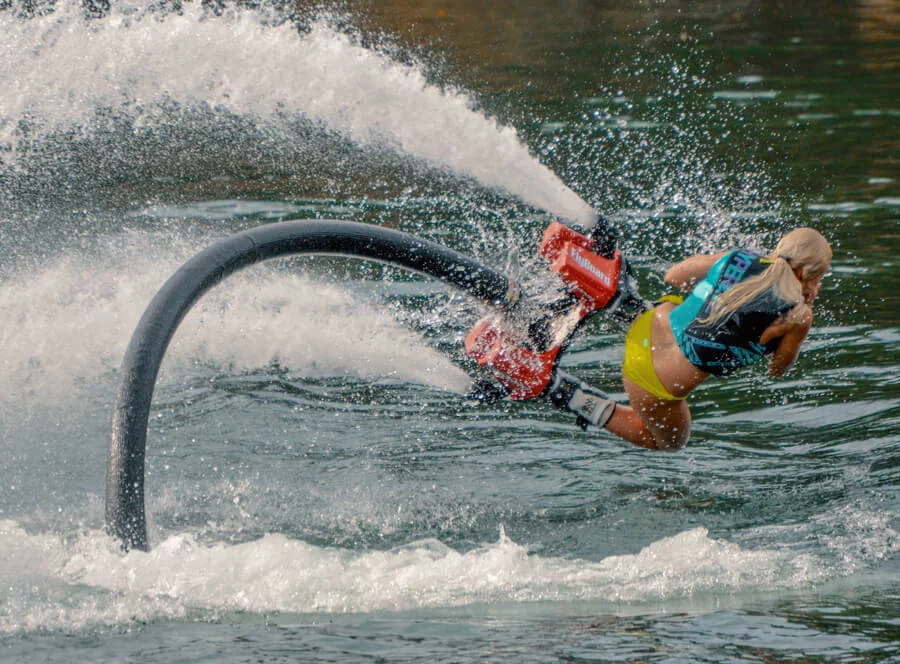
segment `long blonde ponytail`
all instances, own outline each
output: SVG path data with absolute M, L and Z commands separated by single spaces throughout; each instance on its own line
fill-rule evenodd
M 712 324 L 722 321 L 748 303 L 768 291 L 786 302 L 800 302 L 803 297 L 801 280 L 820 277 L 828 270 L 832 256 L 832 251 L 826 239 L 812 228 L 798 228 L 784 236 L 767 259 L 771 263 L 765 271 L 726 290 L 715 299 L 708 315 L 697 320 L 702 324 Z

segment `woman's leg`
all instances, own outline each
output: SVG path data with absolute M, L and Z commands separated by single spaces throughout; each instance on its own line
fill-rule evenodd
M 678 449 L 687 444 L 690 435 L 691 415 L 686 400 L 663 400 L 649 393 L 625 377 L 624 384 L 631 406 L 617 405 L 615 412 L 605 426 L 606 430 L 634 444 L 651 449 Z

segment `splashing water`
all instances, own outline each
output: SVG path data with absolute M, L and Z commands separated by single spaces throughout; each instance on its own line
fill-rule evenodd
M 162 17 L 125 6 L 98 20 L 86 20 L 73 2 L 50 15 L 24 20 L 0 11 L 0 88 L 0 148 L 14 164 L 24 137 L 51 131 L 85 131 L 98 116 L 128 118 L 133 132 L 168 122 L 164 109 L 172 105 L 211 109 L 275 127 L 298 120 L 312 121 L 361 145 L 382 145 L 469 177 L 490 188 L 502 189 L 537 207 L 568 220 L 589 226 L 595 216 L 591 208 L 525 149 L 514 128 L 503 126 L 475 109 L 475 101 L 466 93 L 429 84 L 419 67 L 398 63 L 331 27 L 326 19 L 317 20 L 304 35 L 291 23 L 272 24 L 262 15 L 245 10 L 214 18 L 198 6 L 186 5 L 181 13 Z
M 382 310 L 373 307 L 342 288 L 263 266 L 242 272 L 205 296 L 185 319 L 174 338 L 166 364 L 177 367 L 205 360 L 239 370 L 264 366 L 273 361 L 312 376 L 354 374 L 368 377 L 393 375 L 462 394 L 468 386 L 468 377 L 452 362 Z M 41 393 L 43 400 L 58 398 L 72 390 L 76 381 L 98 381 L 120 363 L 130 334 L 152 294 L 192 251 L 182 246 L 173 258 L 171 240 L 161 236 L 156 242 L 167 245 L 164 254 L 146 234 L 129 246 L 116 246 L 97 256 L 65 255 L 46 268 L 26 272 L 0 284 L 0 318 L 16 324 L 0 326 L 0 386 L 9 401 L 24 393 Z

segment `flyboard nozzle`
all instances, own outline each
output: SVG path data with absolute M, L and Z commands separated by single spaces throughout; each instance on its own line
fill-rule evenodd
M 592 242 L 594 253 L 609 259 L 613 258 L 618 242 L 619 234 L 616 228 L 610 223 L 608 219 L 600 214 L 595 212 L 593 221 L 585 227 L 585 233 Z

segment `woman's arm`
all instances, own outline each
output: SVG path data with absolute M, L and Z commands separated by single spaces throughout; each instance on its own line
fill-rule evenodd
M 779 376 L 785 373 L 795 361 L 799 353 L 800 347 L 807 335 L 811 326 L 813 316 L 811 307 L 805 303 L 800 303 L 785 315 L 774 322 L 762 333 L 760 343 L 764 345 L 773 339 L 782 337 L 770 360 L 768 372 L 770 376 Z
M 666 273 L 664 279 L 666 284 L 684 291 L 690 291 L 698 281 L 702 279 L 716 262 L 729 252 L 723 252 L 715 255 L 702 254 L 693 256 L 673 265 Z

